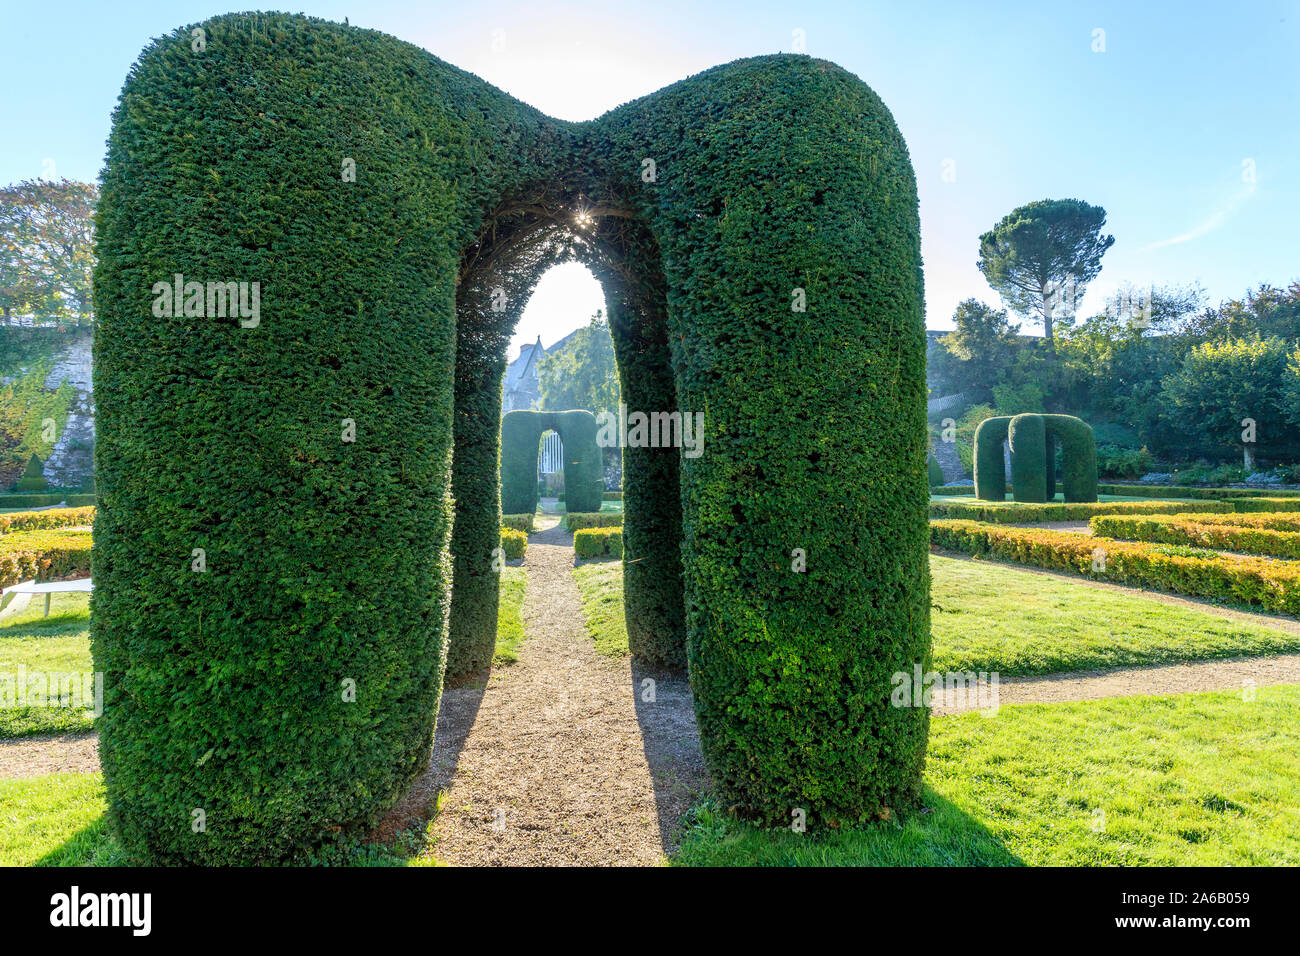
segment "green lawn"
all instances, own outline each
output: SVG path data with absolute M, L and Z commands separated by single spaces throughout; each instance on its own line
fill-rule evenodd
M 1045 674 L 1056 672 L 1300 651 L 1300 635 L 1258 624 L 1240 622 L 1210 613 L 1164 603 L 1154 598 L 1125 594 L 992 563 L 932 555 L 932 623 L 934 667 L 942 671 L 998 671 L 1003 677 Z
M 0 680 L 8 683 L 0 689 L 0 695 L 17 694 L 16 685 L 19 666 L 24 666 L 29 679 L 35 674 L 89 674 L 93 671 L 89 643 L 89 595 L 84 594 L 55 594 L 52 600 L 50 617 L 44 618 L 44 599 L 39 595 L 34 596 L 26 611 L 0 622 Z M 0 738 L 86 730 L 92 729 L 92 715 L 82 708 L 34 706 L 20 707 L 0 706 Z
M 506 566 L 500 574 L 497 636 L 493 660 L 494 665 L 510 664 L 517 660 L 517 650 L 524 638 L 524 626 L 522 616 L 522 607 L 525 589 L 526 573 L 522 567 Z
M 598 652 L 612 657 L 629 653 L 622 589 L 623 574 L 621 561 L 586 562 L 573 570 L 578 585 L 586 626 Z
M 1154 598 L 1125 594 L 995 564 L 931 555 L 933 666 L 938 671 L 998 672 L 1003 677 L 1039 675 L 1067 671 L 1294 652 L 1300 651 L 1300 635 L 1264 625 L 1240 622 L 1203 611 L 1168 605 Z M 611 656 L 628 653 L 622 596 L 621 562 L 592 563 L 574 568 L 588 629 L 598 650 Z
M 685 816 L 683 842 L 674 863 L 681 865 L 951 865 L 1226 866 L 1295 865 L 1300 863 L 1300 783 L 1295 756 L 1300 747 L 1300 685 L 1258 689 L 1252 702 L 1235 693 L 1122 698 L 1067 704 L 1005 706 L 994 719 L 975 713 L 933 719 L 922 812 L 857 830 L 797 834 L 785 829 L 763 830 L 732 820 L 713 802 L 706 802 Z

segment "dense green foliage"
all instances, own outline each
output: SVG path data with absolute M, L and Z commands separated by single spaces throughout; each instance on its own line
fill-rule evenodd
M 597 415 L 601 412 L 616 413 L 619 402 L 619 383 L 614 347 L 607 322 L 597 313 L 586 327 L 578 329 L 565 344 L 547 353 L 539 364 L 539 385 L 541 408 L 550 410 L 573 409 L 586 409 Z
M 944 479 L 942 468 L 937 460 L 932 453 L 927 456 L 927 471 L 929 483 L 932 489 L 943 485 Z
M 525 532 L 509 528 L 502 527 L 500 534 L 500 541 L 504 556 L 508 560 L 524 559 L 528 541 L 528 537 Z
M 1047 475 L 1048 471 L 1047 454 L 1047 435 L 1043 416 L 1039 414 L 1022 414 L 1012 417 L 1008 427 L 1008 443 L 1011 454 L 1012 495 L 1017 502 L 1038 503 L 1047 501 Z
M 1048 501 L 1054 496 L 1055 455 L 1051 450 L 1054 443 L 1060 445 L 1063 493 L 1066 502 L 1095 502 L 1098 497 L 1098 473 L 1096 444 L 1091 427 L 1075 416 L 1058 414 L 1044 414 L 1043 419 L 1048 439 L 1047 496 Z
M 1007 440 L 1011 416 L 997 416 L 983 419 L 974 432 L 974 466 L 975 496 L 983 500 L 1004 501 L 1006 494 L 1006 463 L 1002 444 Z
M 30 315 L 43 322 L 54 322 L 63 327 L 89 324 L 93 318 L 92 286 L 93 250 L 93 216 L 99 193 L 95 185 L 63 179 L 26 180 L 0 189 L 0 313 L 7 322 L 12 315 Z
M 31 509 L 63 504 L 70 507 L 92 506 L 96 504 L 97 494 L 75 494 L 54 493 L 40 494 L 24 493 L 20 494 L 0 494 L 0 509 Z
M 1148 514 L 1185 512 L 1192 506 L 1184 502 L 1137 501 L 1076 503 L 1063 503 L 977 502 L 932 502 L 929 507 L 930 516 L 936 518 L 959 518 L 983 522 L 1011 524 L 1086 520 L 1097 514 Z M 1202 511 L 1229 513 L 1235 509 L 1232 501 L 1206 501 L 1193 506 Z
M 33 454 L 28 461 L 23 473 L 15 485 L 15 491 L 22 493 L 29 492 L 42 492 L 48 487 L 43 472 L 43 465 L 39 457 Z
M 1155 542 L 1231 551 L 1300 561 L 1300 531 L 1228 525 L 1201 521 L 1195 513 L 1171 516 L 1098 516 L 1090 520 L 1092 532 L 1097 535 L 1127 540 Z
M 574 541 L 575 556 L 580 559 L 603 557 L 621 557 L 623 553 L 623 535 L 621 527 L 589 527 L 576 530 Z
M 632 408 L 704 414 L 702 455 L 671 447 L 623 449 L 629 562 L 628 610 L 652 596 L 662 648 L 685 639 L 704 752 L 714 781 L 743 816 L 784 824 L 801 807 L 811 823 L 861 820 L 917 800 L 928 720 L 925 709 L 889 707 L 890 674 L 926 663 L 928 640 L 924 345 L 916 190 L 906 148 L 886 108 L 859 79 L 828 63 L 789 54 L 744 60 L 700 74 L 582 125 L 553 121 L 417 48 L 378 34 L 297 16 L 241 14 L 205 21 L 206 49 L 195 52 L 188 27 L 155 41 L 129 76 L 115 119 L 97 222 L 98 490 L 94 653 L 109 690 L 100 748 L 114 824 L 130 852 L 152 862 L 258 863 L 374 822 L 427 764 L 451 616 L 464 613 L 448 586 L 452 565 L 483 582 L 482 548 L 496 546 L 501 510 L 490 469 L 510 304 L 546 263 L 578 257 L 605 283 L 623 398 Z M 180 273 L 190 280 L 260 282 L 261 322 L 252 327 L 231 316 L 153 316 L 154 286 Z M 566 429 L 568 505 L 578 512 L 600 508 L 599 459 L 578 458 L 595 422 Z M 504 500 L 506 513 L 532 512 L 533 475 L 526 501 Z
M 623 525 L 623 515 L 616 512 L 568 512 L 563 519 L 565 528 L 571 531 L 587 528 L 608 527 L 615 527 Z
M 91 535 L 90 531 L 28 530 L 10 532 L 0 536 L 0 588 L 7 587 L 25 580 L 45 581 L 91 577 Z
M 534 524 L 535 514 L 530 513 L 528 514 L 506 514 L 501 517 L 501 526 L 504 528 L 509 528 L 529 534 L 533 532 L 534 528 Z
M 1101 270 L 1101 258 L 1114 242 L 1114 237 L 1101 235 L 1107 218 L 1105 210 L 1077 199 L 1035 201 L 1015 209 L 979 238 L 979 268 L 990 285 L 1014 311 L 1042 323 L 1049 348 L 1054 340 L 1054 322 L 1073 323 L 1075 302 L 1083 296 L 1084 288 Z
M 545 431 L 554 430 L 559 434 L 563 447 L 566 508 L 571 511 L 599 511 L 603 489 L 600 450 L 596 442 L 597 430 L 595 417 L 589 410 L 550 412 L 531 410 L 512 410 L 502 418 L 501 485 L 502 507 L 506 512 L 532 514 L 536 510 L 539 492 L 537 478 L 540 439 Z

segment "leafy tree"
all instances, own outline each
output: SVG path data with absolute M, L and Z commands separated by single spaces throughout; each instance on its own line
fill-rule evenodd
M 1162 396 L 1172 428 L 1209 449 L 1235 448 L 1241 451 L 1246 472 L 1254 471 L 1256 447 L 1273 451 L 1286 446 L 1288 437 L 1283 423 L 1288 419 L 1283 386 L 1291 351 L 1280 337 L 1259 338 L 1204 343 L 1191 349 L 1179 370 L 1164 380 Z
M 607 322 L 599 311 L 592 317 L 589 326 L 577 331 L 569 341 L 543 358 L 539 367 L 539 386 L 542 410 L 552 411 L 587 409 L 598 415 L 603 410 L 616 413 L 620 398 L 619 382 L 614 349 Z
M 942 383 L 945 394 L 964 392 L 974 401 L 985 400 L 991 396 L 993 388 L 1002 382 L 1019 346 L 1018 326 L 1010 324 L 1006 310 L 996 310 L 974 299 L 968 299 L 958 304 L 954 316 L 954 329 L 937 341 L 938 348 L 935 352 L 935 379 Z
M 80 325 L 92 322 L 93 217 L 99 194 L 95 185 L 64 179 L 57 181 L 27 180 L 0 190 L 0 312 L 8 324 L 17 315 L 31 314 L 38 319 L 53 319 L 60 325 Z
M 1258 335 L 1262 337 L 1276 336 L 1287 339 L 1300 339 L 1300 281 L 1294 281 L 1284 291 L 1266 284 L 1253 291 L 1248 290 L 1244 299 L 1221 303 L 1217 309 L 1207 309 L 1188 324 L 1186 331 L 1204 340 L 1232 339 Z
M 1100 235 L 1106 219 L 1105 210 L 1076 199 L 1035 201 L 1014 210 L 980 238 L 978 268 L 1012 311 L 1042 325 L 1049 350 L 1053 348 L 1054 324 L 1057 320 L 1072 324 L 1075 304 L 1082 296 L 1085 286 L 1100 272 L 1102 255 L 1114 242 L 1113 236 Z

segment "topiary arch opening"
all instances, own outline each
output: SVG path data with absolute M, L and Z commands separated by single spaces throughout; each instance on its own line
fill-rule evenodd
M 97 221 L 97 483 L 93 649 L 107 682 L 100 744 L 112 818 L 127 848 L 152 861 L 261 862 L 378 818 L 427 766 L 444 667 L 466 667 L 495 622 L 501 384 L 510 332 L 537 277 L 558 260 L 585 261 L 603 285 L 627 407 L 704 414 L 702 455 L 660 447 L 624 448 L 625 582 L 630 644 L 648 662 L 688 661 L 704 752 L 715 784 L 740 813 L 770 823 L 866 820 L 917 801 L 929 710 L 890 705 L 895 675 L 928 665 L 929 621 L 924 337 L 915 181 L 904 144 L 885 106 L 860 80 L 830 63 L 793 55 L 758 57 L 709 70 L 584 124 L 555 121 L 420 49 L 380 34 L 298 16 L 249 14 L 219 17 L 155 41 L 130 74 L 115 116 Z M 256 316 L 213 308 L 212 284 L 259 283 Z M 170 283 L 185 305 L 164 318 L 152 308 Z

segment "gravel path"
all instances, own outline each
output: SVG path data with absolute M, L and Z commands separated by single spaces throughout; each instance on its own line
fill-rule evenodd
M 485 687 L 452 691 L 440 718 L 431 777 L 455 767 L 443 806 L 431 829 L 435 841 L 431 852 L 441 861 L 463 865 L 642 865 L 659 863 L 675 846 L 677 820 L 703 790 L 706 780 L 688 685 L 683 676 L 643 673 L 625 661 L 599 656 L 586 632 L 573 567 L 572 537 L 559 526 L 531 535 L 525 563 L 527 581 L 523 611 L 526 635 L 515 664 L 497 669 Z M 647 680 L 653 681 L 654 701 L 644 700 Z
M 995 694 L 990 687 L 982 685 L 972 693 L 958 688 L 935 695 L 934 715 L 938 716 L 1017 703 L 1051 703 L 1097 699 L 1117 696 L 1162 695 L 1218 690 L 1241 690 L 1282 683 L 1300 683 L 1300 654 L 1292 654 L 1194 663 L 1072 672 L 1033 678 L 1009 678 L 1000 681 Z
M 54 773 L 91 773 L 99 771 L 97 735 L 92 732 L 77 734 L 33 736 L 0 741 L 0 778 L 31 777 Z

